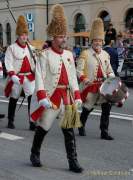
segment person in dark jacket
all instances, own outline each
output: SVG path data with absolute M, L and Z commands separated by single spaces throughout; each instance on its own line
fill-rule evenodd
M 106 39 L 104 50 L 110 55 L 110 62 L 113 70 L 116 76 L 118 76 L 117 70 L 119 65 L 118 54 L 116 49 L 112 47 L 112 44 L 111 39 L 107 38 L 109 39 Z
M 113 24 L 111 23 L 110 22 L 109 27 L 106 32 L 105 36 L 105 40 L 108 39 L 110 39 L 116 41 L 116 36 L 117 34 L 115 28 L 113 28 Z

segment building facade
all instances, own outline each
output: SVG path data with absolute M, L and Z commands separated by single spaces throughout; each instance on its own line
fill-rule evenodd
M 9 0 L 10 6 L 15 18 L 17 19 L 19 15 L 25 15 L 27 20 L 30 32 L 30 39 L 41 39 L 46 40 L 47 36 L 45 31 L 47 24 L 50 19 L 50 8 L 53 4 L 57 3 L 61 3 L 65 9 L 65 13 L 68 19 L 68 26 L 69 32 L 89 31 L 91 27 L 92 21 L 97 17 L 101 17 L 104 21 L 106 29 L 109 22 L 112 22 L 117 31 L 123 31 L 133 26 L 133 0 L 76 0 L 22 0 Z M 4 46 L 9 44 L 15 41 L 16 37 L 15 36 L 15 32 L 16 26 L 7 6 L 7 0 L 0 0 L 0 44 Z M 75 41 L 71 39 L 69 44 L 74 45 Z M 82 44 L 83 42 L 79 38 L 78 43 Z

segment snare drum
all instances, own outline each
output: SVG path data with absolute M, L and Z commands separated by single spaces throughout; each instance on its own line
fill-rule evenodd
M 109 102 L 117 104 L 118 106 L 123 105 L 124 101 L 126 100 L 129 94 L 128 91 L 128 89 L 124 83 L 122 83 L 121 79 L 118 77 L 113 77 L 106 79 L 102 84 L 100 88 L 100 94 Z

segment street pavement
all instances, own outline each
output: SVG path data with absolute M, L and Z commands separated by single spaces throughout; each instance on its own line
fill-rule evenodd
M 55 120 L 51 130 L 46 137 L 42 146 L 41 153 L 41 159 L 44 166 L 42 168 L 38 168 L 32 167 L 29 159 L 30 153 L 34 132 L 28 130 L 29 126 L 27 111 L 27 106 L 25 102 L 21 109 L 18 111 L 19 104 L 16 112 L 15 123 L 16 129 L 12 130 L 6 128 L 7 124 L 7 117 L 3 119 L 0 119 L 0 129 L 3 131 L 0 134 L 0 180 L 45 180 L 43 179 L 52 180 L 81 180 L 79 179 L 88 180 L 133 180 L 133 122 L 132 124 L 133 117 L 133 89 L 129 88 L 130 95 L 127 101 L 122 108 L 113 107 L 110 120 L 110 134 L 116 139 L 113 141 L 106 141 L 100 139 L 99 123 L 100 115 L 100 108 L 97 107 L 95 111 L 89 116 L 86 127 L 87 135 L 86 137 L 82 137 L 78 136 L 78 131 L 75 129 L 78 157 L 80 163 L 85 169 L 82 174 L 76 174 L 68 171 L 68 167 L 64 145 L 63 136 L 59 126 L 59 121 Z M 0 95 L 0 113 L 5 113 L 7 116 L 8 100 L 4 97 L 2 91 L 3 83 L 2 81 Z

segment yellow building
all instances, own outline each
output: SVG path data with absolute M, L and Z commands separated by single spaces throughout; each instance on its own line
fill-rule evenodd
M 99 17 L 103 18 L 106 27 L 110 21 L 112 22 L 117 31 L 123 31 L 133 26 L 133 0 L 9 0 L 10 6 L 12 7 L 12 11 L 16 19 L 21 14 L 26 16 L 29 25 L 30 35 L 30 39 L 37 39 L 46 40 L 47 38 L 45 30 L 48 22 L 50 18 L 50 9 L 51 5 L 56 3 L 60 3 L 64 6 L 66 15 L 68 19 L 69 32 L 73 32 L 88 31 L 94 18 Z M 0 0 L 0 43 L 5 46 L 16 40 L 15 31 L 16 25 L 11 16 L 7 7 L 7 0 Z M 81 44 L 84 43 L 81 38 L 77 41 Z M 70 40 L 71 45 L 73 45 L 75 41 Z

